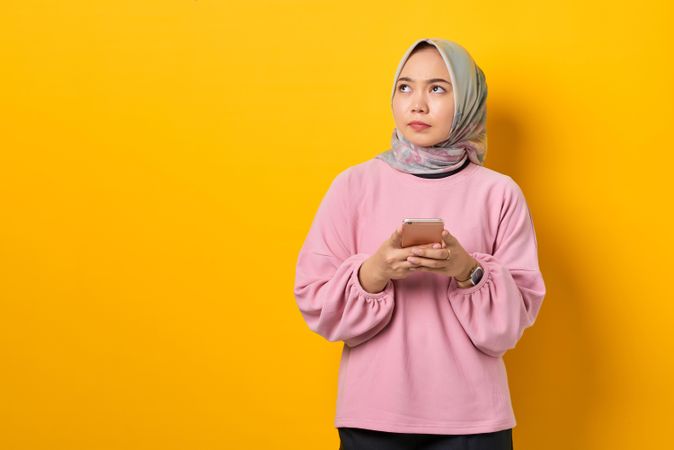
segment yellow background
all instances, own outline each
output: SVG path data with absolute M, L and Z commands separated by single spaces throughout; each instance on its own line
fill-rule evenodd
M 419 37 L 440 37 L 464 44 L 485 72 L 489 86 L 487 167 L 511 175 L 523 188 L 536 225 L 540 263 L 549 290 L 537 322 L 505 357 L 517 421 L 513 439 L 517 449 L 612 449 L 663 448 L 671 443 L 674 396 L 672 263 L 672 128 L 674 116 L 672 5 L 666 1 L 365 2 L 275 1 L 230 3 L 202 0 L 4 1 L 0 24 L 0 449 L 337 449 L 339 440 L 332 424 L 340 343 L 330 343 L 307 329 L 292 295 L 296 257 L 320 200 L 337 172 L 387 150 L 393 125 L 388 98 L 395 69 L 405 49 Z

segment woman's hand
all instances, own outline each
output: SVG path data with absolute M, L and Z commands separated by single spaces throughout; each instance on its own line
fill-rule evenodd
M 416 249 L 421 250 L 427 250 L 432 247 L 433 243 L 402 248 L 401 244 L 402 224 L 393 233 L 379 248 L 376 252 L 363 262 L 359 271 L 359 280 L 366 291 L 374 293 L 382 291 L 390 279 L 404 279 L 411 273 L 411 269 L 417 265 L 407 260 L 408 257 L 414 255 L 413 251 Z
M 438 243 L 433 244 L 431 248 L 417 249 L 411 247 L 413 255 L 408 257 L 406 260 L 413 264 L 411 271 L 425 271 L 437 273 L 445 275 L 449 277 L 454 277 L 458 280 L 464 280 L 468 278 L 473 267 L 479 262 L 466 251 L 455 237 L 450 234 L 447 230 L 443 230 L 442 235 L 443 240 L 442 245 Z

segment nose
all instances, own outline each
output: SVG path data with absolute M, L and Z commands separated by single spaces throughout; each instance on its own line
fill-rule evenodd
M 425 112 L 425 106 L 422 106 L 422 103 L 418 102 L 414 102 L 412 105 L 412 109 L 411 107 L 412 112 Z
M 426 103 L 425 99 L 422 94 L 418 94 L 412 99 L 411 106 L 411 111 L 414 112 L 425 112 L 426 108 Z

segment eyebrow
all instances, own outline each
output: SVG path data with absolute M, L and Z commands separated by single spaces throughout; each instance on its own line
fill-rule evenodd
M 440 78 L 434 78 L 426 80 L 426 83 L 441 82 L 443 82 L 451 85 L 452 84 L 448 81 L 444 79 Z M 401 77 L 397 80 L 400 81 L 405 81 L 414 82 L 414 80 L 408 77 Z

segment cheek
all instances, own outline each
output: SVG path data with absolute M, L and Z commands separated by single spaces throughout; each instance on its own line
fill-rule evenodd
M 394 105 L 393 112 L 394 120 L 398 123 L 402 116 L 401 110 L 400 107 L 395 107 Z
M 443 134 L 447 133 L 451 127 L 454 115 L 454 110 L 453 99 L 451 103 L 445 101 L 438 103 L 436 111 L 437 112 L 436 116 L 440 125 L 437 127 L 442 130 Z
M 394 99 L 392 106 L 393 113 L 395 117 L 399 118 L 404 116 L 404 112 L 408 109 L 408 103 L 410 103 L 402 99 L 397 98 L 399 99 Z
M 454 113 L 454 109 L 453 98 L 445 99 L 441 100 L 435 105 L 438 117 L 440 117 L 445 120 L 447 119 L 452 120 Z

